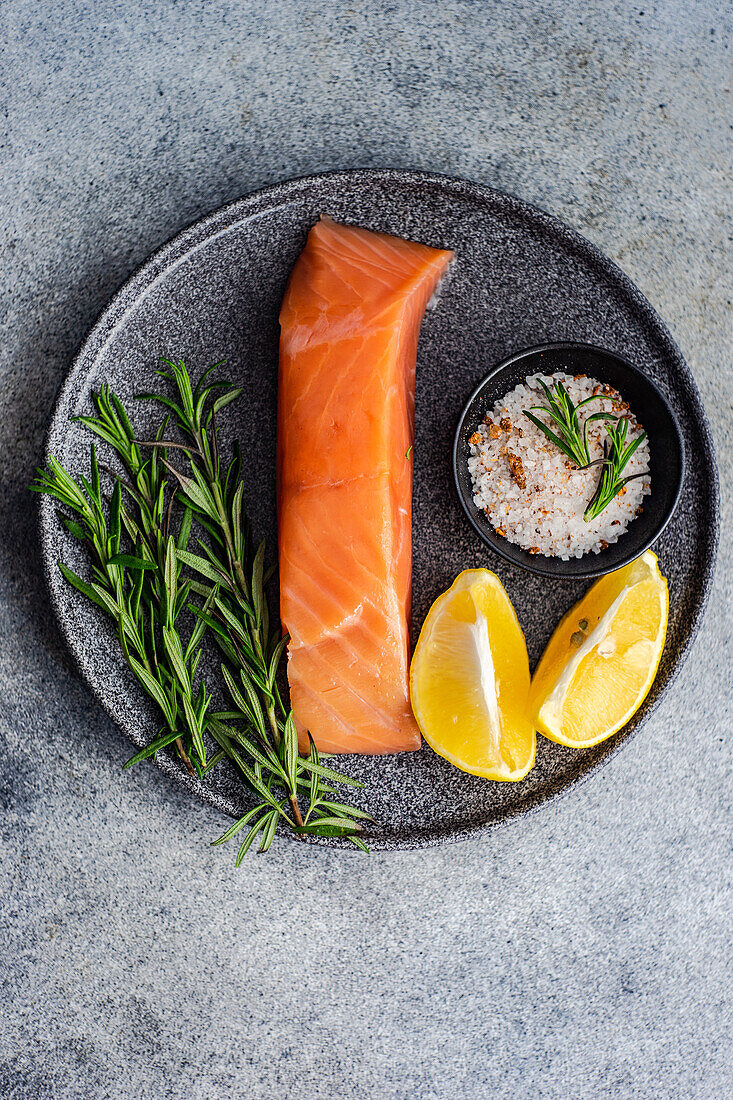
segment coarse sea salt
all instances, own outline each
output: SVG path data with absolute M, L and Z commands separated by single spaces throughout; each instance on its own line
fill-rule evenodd
M 532 375 L 496 403 L 470 440 L 469 471 L 472 478 L 474 505 L 485 513 L 499 534 L 532 553 L 569 560 L 590 552 L 597 553 L 618 540 L 642 509 L 642 501 L 651 491 L 648 438 L 644 438 L 624 468 L 623 477 L 634 477 L 596 518 L 586 523 L 583 514 L 597 487 L 602 467 L 581 470 L 522 412 L 548 403 L 539 382 L 540 378 L 550 388 L 561 380 L 575 405 L 596 393 L 603 396 L 578 412 L 581 431 L 586 417 L 598 412 L 608 412 L 629 418 L 627 444 L 644 432 L 619 393 L 592 378 L 558 372 L 551 375 Z M 591 460 L 603 457 L 604 421 L 597 419 L 587 426 Z M 553 428 L 549 416 L 534 409 L 534 415 Z

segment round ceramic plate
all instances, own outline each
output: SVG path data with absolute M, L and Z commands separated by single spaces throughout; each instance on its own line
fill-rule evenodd
M 417 369 L 413 549 L 413 639 L 432 601 L 466 568 L 485 566 L 498 573 L 515 605 L 534 666 L 560 616 L 583 594 L 588 582 L 545 578 L 522 572 L 488 550 L 468 523 L 453 486 L 450 451 L 458 417 L 469 395 L 492 366 L 523 347 L 561 340 L 588 342 L 618 352 L 651 374 L 677 414 L 690 460 L 676 513 L 655 548 L 670 586 L 670 620 L 666 648 L 653 690 L 632 722 L 618 735 L 593 749 L 573 751 L 538 737 L 537 763 L 526 779 L 518 784 L 493 783 L 457 771 L 430 750 L 377 758 L 341 757 L 338 766 L 366 783 L 357 801 L 376 818 L 368 839 L 373 848 L 418 847 L 467 836 L 540 806 L 598 768 L 639 730 L 679 669 L 700 622 L 711 582 L 718 530 L 718 494 L 711 437 L 695 383 L 667 329 L 632 282 L 596 248 L 559 221 L 511 196 L 460 180 L 398 171 L 354 171 L 296 180 L 255 193 L 205 218 L 158 251 L 118 293 L 87 339 L 60 393 L 46 446 L 75 476 L 88 470 L 90 436 L 71 417 L 91 410 L 90 395 L 105 381 L 129 404 L 135 393 L 152 388 L 159 355 L 182 357 L 193 372 L 223 358 L 228 378 L 245 389 L 220 426 L 226 445 L 238 436 L 246 459 L 247 505 L 255 533 L 266 538 L 273 561 L 276 545 L 275 485 L 278 312 L 289 273 L 312 225 L 322 215 L 456 251 L 457 261 L 450 285 L 422 324 Z M 85 678 L 115 721 L 138 747 L 148 742 L 158 729 L 152 709 L 122 665 L 109 621 L 63 581 L 56 564 L 59 558 L 84 574 L 84 554 L 62 527 L 51 499 L 41 498 L 41 535 L 48 579 L 61 628 Z M 222 764 L 202 782 L 191 780 L 174 757 L 162 753 L 157 764 L 198 796 L 230 815 L 240 815 L 248 801 L 237 777 Z M 135 409 L 144 419 L 150 406 Z

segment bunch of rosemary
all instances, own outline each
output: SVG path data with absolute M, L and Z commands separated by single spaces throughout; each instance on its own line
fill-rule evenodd
M 361 788 L 362 784 L 324 765 L 311 738 L 309 755 L 300 756 L 294 720 L 278 688 L 277 671 L 288 638 L 271 629 L 266 587 L 273 570 L 264 571 L 265 544 L 253 545 L 245 512 L 239 447 L 225 469 L 221 461 L 216 416 L 242 392 L 210 376 L 219 364 L 203 373 L 194 387 L 184 363 L 162 360 L 168 369 L 157 373 L 171 385 L 171 392 L 140 395 L 164 406 L 166 411 L 152 440 L 137 440 L 122 401 L 105 386 L 94 397 L 96 416 L 77 418 L 116 453 L 123 471 L 100 465 L 92 443 L 90 478 L 73 479 L 54 457 L 38 472 L 31 489 L 53 496 L 73 514 L 59 513 L 68 532 L 85 545 L 91 561 L 91 578 L 87 582 L 59 561 L 65 579 L 113 619 L 124 660 L 138 683 L 157 706 L 163 725 L 155 738 L 125 764 L 128 768 L 172 744 L 191 775 L 201 778 L 224 759 L 231 761 L 256 803 L 214 843 L 219 845 L 247 829 L 237 855 L 237 867 L 258 837 L 260 851 L 267 851 L 280 827 L 295 833 L 341 838 L 367 851 L 359 833 L 369 814 L 338 800 L 338 784 Z M 212 711 L 212 696 L 198 670 L 206 638 L 214 640 L 222 655 L 221 676 L 231 702 L 228 710 Z M 197 553 L 189 549 L 194 523 L 205 537 L 196 539 Z M 111 482 L 111 493 L 103 493 L 102 475 Z M 207 738 L 219 747 L 208 757 Z
M 586 523 L 597 517 L 612 501 L 626 483 L 644 474 L 622 477 L 623 471 L 633 454 L 646 436 L 644 431 L 630 443 L 625 444 L 629 418 L 602 411 L 590 414 L 585 419 L 581 428 L 577 410 L 595 401 L 603 399 L 604 394 L 594 394 L 575 405 L 561 381 L 556 382 L 551 390 L 540 377 L 539 382 L 547 399 L 547 406 L 533 406 L 532 410 L 546 413 L 553 423 L 555 431 L 530 411 L 524 410 L 524 415 L 533 423 L 581 470 L 601 465 L 602 470 L 596 491 L 583 512 Z M 606 425 L 603 458 L 591 460 L 588 437 L 588 426 L 596 420 L 617 421 L 613 426 Z

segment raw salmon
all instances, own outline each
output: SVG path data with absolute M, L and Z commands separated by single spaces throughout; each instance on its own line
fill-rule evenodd
M 411 532 L 413 461 L 414 381 L 419 330 L 423 313 L 452 257 L 452 253 L 323 219 L 311 229 L 305 248 L 294 267 L 280 313 L 281 333 L 278 408 L 278 499 L 281 620 L 290 636 L 287 667 L 294 715 L 302 749 L 308 749 L 308 730 L 321 751 L 383 754 L 419 748 L 420 737 L 409 703 L 409 621 L 411 597 Z

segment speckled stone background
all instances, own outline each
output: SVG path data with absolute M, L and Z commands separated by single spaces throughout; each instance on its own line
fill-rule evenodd
M 25 492 L 59 383 L 86 331 L 111 294 L 151 250 L 198 216 L 260 185 L 315 170 L 359 166 L 414 167 L 462 175 L 514 192 L 570 221 L 630 273 L 668 323 L 695 375 L 713 424 L 728 522 L 731 502 L 730 153 L 730 21 L 724 4 L 530 3 L 160 3 L 7 3 L 0 10 L 0 70 L 3 264 L 0 416 L 0 641 L 2 824 L 0 1096 L 16 1098 L 440 1097 L 719 1097 L 730 1088 L 732 886 L 730 545 L 725 530 L 713 602 L 686 669 L 638 738 L 585 786 L 501 831 L 445 848 L 361 857 L 285 846 L 234 871 L 231 851 L 207 847 L 221 820 L 152 768 L 119 775 L 129 746 L 78 679 L 44 602 L 32 507 Z

